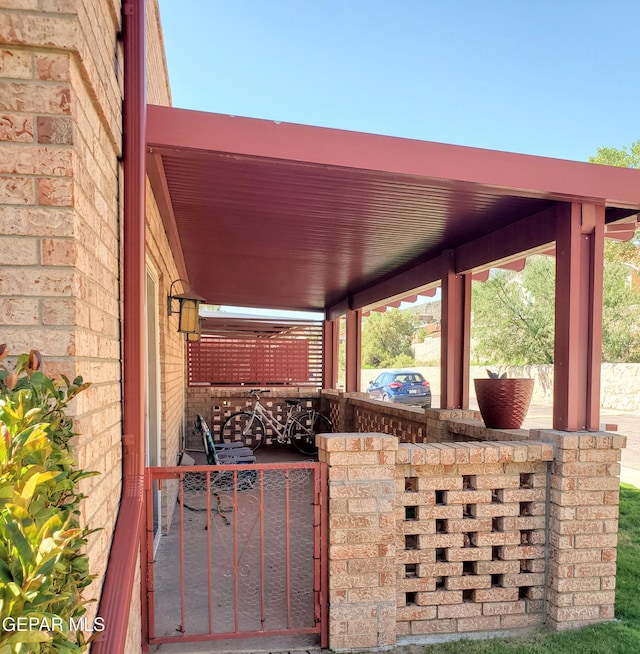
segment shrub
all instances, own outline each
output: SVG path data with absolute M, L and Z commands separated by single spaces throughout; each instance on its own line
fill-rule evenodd
M 78 490 L 78 481 L 95 473 L 79 470 L 71 453 L 71 439 L 74 435 L 72 421 L 66 414 L 68 403 L 88 386 L 79 376 L 71 382 L 64 376 L 62 381 L 54 381 L 39 371 L 41 356 L 33 349 L 28 355 L 19 355 L 13 373 L 0 364 L 0 626 L 0 654 L 12 652 L 61 653 L 68 654 L 86 651 L 87 645 L 83 631 L 71 629 L 87 609 L 81 592 L 93 579 L 88 570 L 88 559 L 83 550 L 91 530 L 79 524 L 79 506 L 84 496 Z M 18 618 L 33 620 L 33 628 L 10 628 Z M 6 356 L 6 347 L 0 344 L 0 361 Z

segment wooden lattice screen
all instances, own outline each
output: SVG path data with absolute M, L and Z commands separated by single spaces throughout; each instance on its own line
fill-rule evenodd
M 298 326 L 276 337 L 234 337 L 206 334 L 202 335 L 200 341 L 188 343 L 187 357 L 189 382 L 190 386 L 212 385 L 221 386 L 253 385 L 260 386 L 274 385 L 322 387 L 322 326 L 318 322 L 307 325 Z

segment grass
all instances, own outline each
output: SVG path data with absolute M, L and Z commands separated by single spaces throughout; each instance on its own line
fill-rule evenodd
M 423 654 L 640 654 L 640 489 L 622 483 L 620 499 L 620 525 L 617 566 L 616 621 L 567 632 L 554 633 L 541 629 L 526 637 L 493 639 L 477 641 L 466 639 L 424 647 Z

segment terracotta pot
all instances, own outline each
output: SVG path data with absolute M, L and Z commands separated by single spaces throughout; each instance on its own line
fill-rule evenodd
M 531 400 L 535 380 L 526 378 L 512 378 L 498 379 L 488 378 L 486 379 L 474 379 L 475 390 L 480 411 L 487 428 L 500 429 L 519 429 L 526 416 Z

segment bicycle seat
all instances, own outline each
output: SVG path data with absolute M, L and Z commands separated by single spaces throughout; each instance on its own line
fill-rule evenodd
M 300 404 L 300 400 L 298 399 L 285 399 L 285 403 L 290 406 L 295 406 Z

